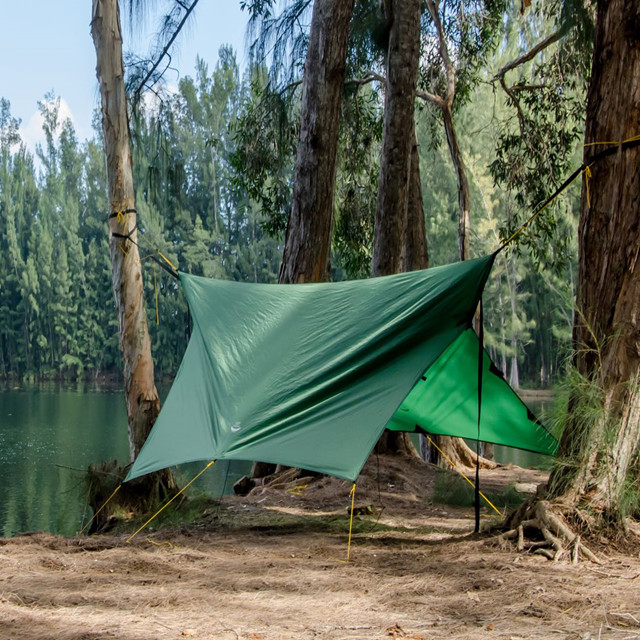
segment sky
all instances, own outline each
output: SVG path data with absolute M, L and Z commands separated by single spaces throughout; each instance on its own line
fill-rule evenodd
M 80 141 L 92 136 L 91 124 L 94 109 L 99 106 L 99 96 L 95 70 L 95 52 L 90 34 L 91 0 L 24 0 L 17 2 L 2 0 L 2 18 L 0 22 L 0 97 L 10 100 L 12 116 L 21 120 L 21 136 L 32 151 L 43 138 L 37 103 L 50 91 L 61 98 L 61 112 L 64 117 L 71 117 Z M 195 61 L 198 54 L 213 69 L 218 58 L 218 50 L 224 44 L 229 44 L 235 49 L 241 69 L 246 61 L 244 39 L 247 17 L 240 9 L 239 0 L 199 0 L 193 18 L 179 37 L 177 50 L 173 53 L 173 66 L 179 71 L 167 73 L 167 81 L 176 85 L 180 77 L 194 75 Z M 133 36 L 125 23 L 123 27 L 124 48 L 142 54 L 147 53 L 150 36 L 157 28 L 151 15 L 147 21 L 146 36 L 138 32 Z

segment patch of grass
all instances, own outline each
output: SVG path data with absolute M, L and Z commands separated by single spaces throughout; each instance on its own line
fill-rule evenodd
M 434 492 L 434 502 L 453 506 L 472 507 L 475 502 L 474 488 L 463 478 L 449 471 L 439 469 L 436 473 Z M 522 504 L 528 496 L 516 490 L 515 486 L 512 482 L 504 490 L 499 492 L 483 490 L 481 483 L 480 488 L 483 494 L 499 509 L 510 508 L 515 508 Z M 481 499 L 481 506 L 488 506 L 485 501 Z

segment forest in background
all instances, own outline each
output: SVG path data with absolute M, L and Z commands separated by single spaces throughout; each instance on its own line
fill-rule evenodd
M 299 113 L 299 83 L 293 78 L 277 86 L 272 69 L 258 64 L 239 70 L 233 50 L 223 46 L 214 70 L 199 60 L 193 77 L 182 78 L 177 91 L 141 104 L 131 122 L 141 256 L 158 249 L 183 271 L 204 276 L 255 282 L 277 282 L 292 186 Z M 61 121 L 56 95 L 50 93 L 40 103 L 46 142 L 33 157 L 20 139 L 8 100 L 0 103 L 0 299 L 0 377 L 33 381 L 61 377 L 92 377 L 120 371 L 121 363 L 108 253 L 106 175 L 99 126 L 92 140 L 79 141 L 70 121 Z M 492 251 L 579 160 L 585 96 L 576 91 L 570 107 L 538 99 L 521 107 L 539 131 L 538 153 L 519 171 L 508 152 L 523 144 L 516 134 L 518 116 L 506 94 L 497 87 L 496 72 L 538 38 L 543 28 L 536 14 L 505 15 L 496 43 L 483 66 L 458 85 L 463 87 L 455 115 L 460 144 L 466 161 L 471 200 L 471 255 L 478 256 Z M 558 381 L 571 347 L 579 192 L 576 188 L 555 201 L 552 208 L 554 242 L 531 235 L 520 250 L 500 253 L 485 295 L 485 340 L 492 357 L 514 386 L 550 387 Z M 369 275 L 385 99 L 378 83 L 356 80 L 345 85 L 339 145 L 331 276 L 336 280 Z M 458 200 L 455 174 L 438 117 L 431 104 L 417 102 L 416 123 L 430 267 L 457 260 Z M 175 280 L 146 260 L 145 291 L 157 375 L 174 376 L 188 341 L 187 306 Z M 523 83 L 559 67 L 560 60 L 550 54 L 517 70 Z M 348 76 L 362 78 L 362 67 L 375 68 L 375 54 L 353 48 Z M 537 175 L 544 185 L 526 191 L 526 178 Z M 420 82 L 433 84 L 426 63 Z M 541 174 L 538 163 L 554 164 L 551 170 Z M 559 129 L 557 115 L 562 112 L 565 121 Z

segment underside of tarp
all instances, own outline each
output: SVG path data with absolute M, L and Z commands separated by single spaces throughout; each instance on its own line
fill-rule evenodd
M 476 334 L 471 328 L 459 335 L 417 382 L 387 425 L 388 429 L 400 431 L 419 431 L 431 434 L 454 436 L 518 448 L 548 455 L 554 455 L 558 442 L 536 418 L 503 378 L 502 374 L 494 365 L 483 349 L 482 401 L 481 420 L 478 428 L 478 367 L 479 341 Z
M 194 330 L 179 371 L 155 426 L 129 473 L 127 480 L 162 468 L 196 460 L 225 459 L 255 460 L 291 465 L 354 480 L 386 425 L 411 430 L 424 422 L 418 407 L 422 401 L 410 393 L 423 376 L 470 328 L 472 318 L 493 263 L 494 255 L 437 268 L 360 281 L 295 285 L 267 285 L 221 281 L 179 274 L 194 321 Z M 477 382 L 477 357 L 470 370 L 465 362 L 450 369 L 446 379 Z M 521 434 L 514 445 L 540 452 L 537 435 L 529 440 Z M 406 398 L 412 413 L 408 422 L 396 412 Z M 428 398 L 428 406 L 438 402 Z

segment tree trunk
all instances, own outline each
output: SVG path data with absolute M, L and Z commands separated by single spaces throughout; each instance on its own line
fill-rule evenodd
M 316 0 L 314 4 L 309 42 L 303 80 L 300 129 L 297 150 L 291 213 L 288 221 L 283 259 L 279 276 L 279 283 L 318 282 L 328 280 L 340 115 L 350 19 L 354 0 Z M 274 472 L 276 466 L 263 462 L 254 462 L 251 473 L 251 478 L 262 478 Z
M 422 194 L 419 160 L 419 148 L 415 128 L 415 119 L 414 117 L 413 138 L 411 152 L 411 158 L 408 199 L 405 259 L 405 271 L 411 271 L 429 268 L 429 262 Z M 431 446 L 426 436 L 420 433 L 420 455 L 424 461 L 437 463 L 437 450 Z
M 129 235 L 133 241 L 137 241 L 135 202 L 122 55 L 122 40 L 118 4 L 117 0 L 94 0 L 91 27 L 97 58 L 97 76 L 100 86 L 102 119 L 108 182 L 108 193 L 111 210 L 108 223 L 110 232 L 109 245 L 112 268 L 112 281 L 120 330 L 120 341 L 124 363 L 124 377 L 128 419 L 130 460 L 134 460 L 143 445 L 160 409 L 158 394 L 154 382 L 154 370 L 145 310 L 140 257 L 136 245 L 113 234 Z
M 414 128 L 408 126 L 414 119 L 420 36 L 420 2 L 416 0 L 389 0 L 387 21 L 391 26 L 389 39 L 386 82 L 384 123 L 373 246 L 372 267 L 372 276 L 387 275 L 404 271 L 407 219 L 407 209 L 412 151 L 415 139 Z
M 470 197 L 469 186 L 466 172 L 466 168 L 461 150 L 459 146 L 457 135 L 450 106 L 446 102 L 442 107 L 443 121 L 449 148 L 456 175 L 459 206 L 459 225 L 458 234 L 459 256 L 459 260 L 466 260 L 470 259 L 469 237 L 470 231 Z
M 577 312 L 574 323 L 574 360 L 579 373 L 599 387 L 600 418 L 586 422 L 580 418 L 581 391 L 571 396 L 567 423 L 561 440 L 559 455 L 569 463 L 560 465 L 553 471 L 549 484 L 550 496 L 574 504 L 581 503 L 615 521 L 620 521 L 625 484 L 628 478 L 638 472 L 632 468 L 640 440 L 640 239 L 640 171 L 640 152 L 637 147 L 619 152 L 593 165 L 589 184 L 583 179 L 579 234 L 579 260 Z M 597 21 L 591 80 L 588 96 L 584 155 L 585 162 L 604 147 L 592 143 L 624 140 L 638 134 L 640 126 L 640 9 L 637 3 L 620 0 L 598 0 Z
M 354 0 L 315 0 L 303 79 L 300 128 L 297 150 L 291 211 L 288 221 L 283 259 L 279 277 L 279 283 L 318 282 L 328 280 L 335 186 L 337 149 L 344 75 L 350 19 Z
M 372 260 L 372 277 L 404 272 L 406 259 L 409 189 L 413 154 L 418 154 L 414 128 L 406 124 L 414 122 L 415 100 L 419 55 L 421 2 L 417 0 L 390 0 L 386 5 L 388 22 L 391 26 L 388 51 L 384 123 Z M 385 431 L 376 446 L 377 453 L 402 452 L 412 455 L 417 454 L 407 433 Z M 414 162 L 414 171 L 419 171 L 419 167 Z M 411 215 L 420 215 L 414 210 Z M 424 218 L 421 226 L 424 233 Z
M 415 131 L 415 120 L 414 120 L 410 170 L 407 215 L 406 241 L 405 256 L 405 271 L 427 269 L 429 265 L 428 251 L 423 203 L 419 161 L 419 148 Z

